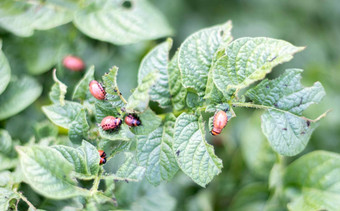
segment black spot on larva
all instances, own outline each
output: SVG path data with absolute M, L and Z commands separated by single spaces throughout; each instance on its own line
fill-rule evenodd
M 276 104 L 275 102 L 274 105 L 277 109 L 278 105 L 277 102 Z
M 126 178 L 125 181 L 126 183 L 130 183 L 129 182 Z
M 303 130 L 300 134 L 302 135 L 306 133 L 304 132 Z
M 308 120 L 306 121 L 307 127 L 309 127 L 311 122 Z
M 114 88 L 114 92 L 117 92 L 116 88 L 115 90 Z
M 118 180 L 116 179 L 114 179 L 114 182 L 118 182 Z
M 283 128 L 281 129 L 287 131 L 287 128 Z
M 269 87 L 267 84 L 266 86 L 267 90 Z
M 283 85 L 286 87 L 289 85 L 285 84 Z

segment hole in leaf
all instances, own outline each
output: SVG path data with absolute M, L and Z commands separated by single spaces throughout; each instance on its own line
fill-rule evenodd
M 132 1 L 128 0 L 127 0 L 123 2 L 122 5 L 125 9 L 131 9 L 132 7 Z

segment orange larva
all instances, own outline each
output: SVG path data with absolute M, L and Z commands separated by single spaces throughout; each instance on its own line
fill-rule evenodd
M 138 117 L 130 114 L 126 116 L 124 120 L 127 125 L 132 127 L 141 125 L 141 122 Z
M 98 152 L 100 156 L 100 164 L 105 164 L 106 162 L 106 153 L 102 150 L 98 150 Z
M 82 59 L 78 57 L 69 55 L 69 56 L 64 57 L 63 61 L 63 65 L 64 67 L 73 71 L 80 71 L 84 69 L 85 67 L 85 65 Z
M 213 127 L 211 131 L 211 134 L 215 136 L 216 135 L 220 134 L 222 130 L 226 125 L 228 121 L 228 118 L 226 112 L 221 110 L 222 111 L 218 111 L 214 116 L 213 121 Z
M 98 150 L 98 152 L 101 158 L 102 157 L 106 157 L 106 153 L 102 150 Z
M 122 120 L 120 118 L 116 118 L 112 116 L 108 116 L 104 118 L 101 122 L 101 126 L 103 130 L 108 131 L 106 130 L 111 130 L 118 129 L 121 124 L 122 124 Z
M 96 99 L 100 100 L 104 100 L 106 95 L 106 94 L 105 90 L 100 83 L 95 80 L 92 80 L 89 84 L 89 88 L 90 92 Z

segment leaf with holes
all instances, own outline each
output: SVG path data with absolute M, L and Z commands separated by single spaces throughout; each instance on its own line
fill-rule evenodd
M 0 210 L 9 210 L 10 201 L 13 199 L 15 199 L 19 200 L 20 198 L 20 196 L 16 193 L 9 189 L 5 188 L 0 188 Z
M 239 90 L 248 86 L 256 81 L 263 79 L 272 69 L 272 68 L 281 63 L 286 62 L 292 59 L 294 54 L 304 49 L 303 47 L 296 47 L 286 41 L 262 37 L 256 38 L 241 38 L 234 41 L 226 48 L 225 55 L 217 60 L 213 68 L 213 79 L 217 88 L 226 95 L 227 95 L 228 90 L 233 89 Z
M 339 208 L 340 192 L 339 186 L 340 180 L 338 175 L 340 174 L 340 156 L 339 154 L 323 151 L 314 151 L 299 158 L 288 166 L 284 175 L 284 184 L 286 188 L 295 188 L 299 190 L 298 196 L 295 196 L 292 200 L 292 202 L 288 204 L 289 210 L 336 210 Z
M 194 181 L 198 184 L 204 187 L 212 180 L 214 176 L 218 175 L 221 171 L 222 166 L 222 162 L 214 153 L 214 149 L 211 145 L 206 142 L 205 137 L 205 132 L 204 123 L 201 116 L 199 117 L 190 114 L 182 113 L 177 119 L 175 125 L 175 130 L 173 146 L 173 151 L 176 155 L 177 162 L 182 171 L 190 177 Z
M 138 136 L 137 145 L 137 157 L 138 161 L 141 165 L 146 167 L 146 177 L 150 183 L 155 185 L 159 185 L 162 180 L 170 181 L 175 174 L 178 170 L 178 166 L 176 160 L 175 155 L 172 150 L 174 124 L 176 119 L 174 115 L 169 115 L 166 121 L 163 126 L 159 127 L 153 131 L 149 135 Z
M 204 95 L 208 77 L 208 73 L 210 69 L 216 53 L 218 49 L 223 48 L 232 40 L 231 31 L 232 26 L 230 20 L 224 24 L 215 26 L 209 28 L 203 29 L 193 34 L 186 39 L 182 44 L 179 50 L 178 62 L 179 68 L 181 72 L 182 82 L 183 86 L 187 88 L 191 88 L 195 90 L 200 97 Z
M 149 93 L 150 95 L 150 99 L 154 101 L 158 102 L 161 107 L 166 107 L 170 106 L 170 102 L 169 79 L 168 70 L 169 56 L 169 52 L 172 46 L 172 39 L 169 38 L 164 42 L 160 44 L 151 50 L 143 59 L 139 68 L 138 75 L 138 84 L 141 84 L 144 77 L 148 75 L 151 72 L 155 71 L 159 71 L 159 78 L 151 88 Z
M 42 88 L 40 84 L 32 77 L 25 76 L 20 79 L 13 79 L 9 84 L 4 92 L 0 96 L 0 120 L 2 120 L 12 116 L 18 113 L 23 110 L 35 101 L 39 97 L 42 92 Z
M 72 197 L 77 196 L 85 196 L 89 195 L 88 191 L 84 189 L 81 189 L 75 186 L 75 182 L 71 179 L 70 174 L 73 168 L 73 167 L 58 151 L 54 149 L 49 147 L 37 146 L 32 146 L 30 147 L 18 147 L 16 148 L 18 152 L 22 171 L 25 176 L 26 180 L 25 181 L 36 191 L 44 196 L 56 199 L 63 199 Z
M 255 87 L 249 90 L 246 94 L 255 104 L 259 104 L 267 107 L 268 108 L 262 116 L 262 129 L 270 144 L 274 150 L 283 155 L 290 156 L 300 153 L 305 147 L 312 133 L 317 126 L 317 121 L 311 121 L 301 116 L 302 113 L 309 105 L 320 102 L 325 94 L 325 92 L 321 84 L 317 82 L 311 87 L 304 88 L 300 82 L 302 69 L 288 69 L 279 78 L 272 80 L 265 80 L 263 81 Z
M 170 35 L 172 31 L 169 25 L 162 14 L 147 1 L 145 0 L 130 0 L 131 5 L 128 9 L 123 3 L 125 1 L 110 1 L 100 2 L 100 4 L 91 4 L 86 8 L 75 13 L 74 23 L 78 29 L 90 37 L 103 41 L 110 42 L 117 45 L 123 45 L 140 42 L 141 41 L 155 39 Z

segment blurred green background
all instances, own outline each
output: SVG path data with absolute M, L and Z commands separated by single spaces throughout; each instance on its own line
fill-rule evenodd
M 327 94 L 321 104 L 311 106 L 304 115 L 310 118 L 314 118 L 329 109 L 333 109 L 320 123 L 313 135 L 306 149 L 298 157 L 307 152 L 321 149 L 340 153 L 340 69 L 340 2 L 335 0 L 283 0 L 279 1 L 267 0 L 236 0 L 232 1 L 212 0 L 170 0 L 166 1 L 152 0 L 153 4 L 164 13 L 174 30 L 174 43 L 173 52 L 178 48 L 185 38 L 199 29 L 232 20 L 233 24 L 232 34 L 234 38 L 264 36 L 285 40 L 297 46 L 307 46 L 305 50 L 295 55 L 293 60 L 274 69 L 268 78 L 275 78 L 287 68 L 299 68 L 304 69 L 302 83 L 306 86 L 311 86 L 314 82 L 319 81 L 323 84 Z M 221 174 L 216 177 L 206 189 L 201 188 L 179 172 L 173 181 L 156 188 L 152 187 L 145 182 L 136 184 L 121 184 L 116 195 L 119 205 L 128 207 L 132 203 L 136 202 L 143 195 L 151 191 L 166 191 L 169 195 L 177 200 L 176 210 L 262 210 L 265 202 L 270 196 L 268 189 L 268 174 L 276 158 L 263 142 L 264 138 L 261 132 L 259 112 L 247 109 L 235 109 L 238 118 L 233 118 L 221 135 L 210 141 L 214 146 L 218 157 L 222 158 L 224 167 Z M 38 70 L 51 69 L 50 65 L 47 61 L 56 59 L 59 79 L 67 85 L 70 94 L 75 83 L 82 77 L 83 73 L 79 72 L 70 72 L 62 67 L 61 62 L 64 55 L 73 54 L 82 57 L 87 65 L 95 65 L 97 80 L 112 66 L 116 65 L 120 68 L 118 82 L 123 94 L 127 97 L 132 89 L 137 85 L 137 73 L 139 64 L 144 55 L 153 47 L 164 39 L 124 46 L 115 46 L 109 43 L 102 42 L 91 39 L 82 34 L 71 24 L 62 26 L 48 31 L 36 31 L 33 37 L 23 38 L 16 37 L 4 31 L 0 32 L 3 42 L 3 50 L 10 63 L 12 74 L 19 75 L 26 73 L 35 76 L 44 87 L 43 93 L 37 101 L 23 112 L 5 121 L 0 122 L 0 126 L 6 128 L 13 137 L 25 142 L 34 134 L 33 127 L 34 123 L 46 119 L 40 109 L 42 105 L 49 104 L 48 93 L 53 82 L 51 71 L 41 74 Z M 249 159 L 250 151 L 242 145 L 261 143 L 259 147 L 264 147 L 268 153 L 264 155 L 255 155 Z M 245 199 L 250 207 L 241 205 Z M 27 196 L 34 202 L 36 196 Z M 31 47 L 32 51 L 20 51 Z M 284 207 L 278 203 L 277 207 Z

